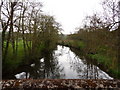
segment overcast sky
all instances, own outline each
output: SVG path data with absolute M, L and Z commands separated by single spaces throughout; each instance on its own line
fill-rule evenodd
M 102 7 L 100 3 L 101 3 L 102 0 L 40 0 L 40 2 L 43 2 L 43 6 L 42 10 L 46 13 L 50 15 L 53 15 L 60 24 L 61 22 L 62 27 L 64 31 L 63 33 L 66 34 L 68 34 L 75 31 L 75 28 L 80 26 L 81 24 L 82 26 L 82 21 L 85 17 L 87 15 L 92 15 L 94 11 L 95 12 L 100 12 Z

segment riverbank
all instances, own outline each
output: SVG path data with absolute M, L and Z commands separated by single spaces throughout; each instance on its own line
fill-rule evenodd
M 83 57 L 85 56 L 78 53 L 77 55 L 77 51 L 80 51 L 75 49 L 74 49 L 64 46 L 57 45 L 57 49 L 50 53 L 47 52 L 43 55 L 46 55 L 41 59 L 42 58 L 37 59 L 31 63 L 27 65 L 24 65 L 24 64 L 15 71 L 14 70 L 14 74 L 9 74 L 9 76 L 11 75 L 15 77 L 16 78 L 6 78 L 7 80 L 10 79 L 46 79 L 44 78 L 51 79 L 113 79 L 113 77 L 112 77 L 104 71 L 104 69 L 99 68 L 94 62 L 94 64 L 88 59 Z M 6 75 L 8 75 L 7 73 Z
M 115 89 L 120 88 L 120 80 L 104 80 L 104 79 L 99 80 L 89 79 L 91 80 L 81 79 L 36 79 L 38 80 L 34 79 L 25 79 L 21 80 L 6 80 L 0 81 L 0 82 L 2 85 L 2 90 L 17 89 L 15 90 L 20 89 L 33 89 L 31 90 L 36 89 L 77 89 L 90 88 L 103 89 L 101 88 L 106 89 L 104 88 L 109 89 L 107 88 Z
M 88 58 L 93 60 L 93 61 L 98 63 L 98 65 L 102 65 L 105 69 L 105 72 L 109 73 L 112 77 L 117 78 L 117 79 L 120 78 L 120 71 L 118 63 L 113 60 L 115 58 L 113 57 L 109 57 L 105 54 L 103 54 L 99 51 L 95 52 L 87 52 L 85 51 L 87 47 L 87 46 L 83 41 L 79 41 L 67 40 L 69 41 L 66 40 L 64 41 L 59 41 L 58 44 L 72 48 L 74 48 L 78 50 L 82 51 L 82 52 L 84 55 L 85 56 Z
M 38 63 L 40 59 L 44 57 L 44 55 L 49 53 L 53 51 L 55 48 L 56 50 L 57 45 L 56 44 L 52 44 L 52 45 L 48 47 L 47 45 L 46 47 L 44 43 L 39 44 L 38 47 L 31 48 L 29 47 L 32 46 L 32 42 L 30 46 L 30 42 L 29 44 L 28 42 L 28 47 L 24 48 L 23 40 L 19 40 L 17 44 L 17 47 L 14 48 L 17 48 L 16 52 L 14 55 L 12 48 L 12 44 L 10 43 L 8 48 L 8 52 L 6 56 L 6 60 L 3 62 L 2 63 L 2 78 L 5 79 L 16 79 L 14 75 L 23 71 L 26 72 L 27 70 L 28 69 L 29 69 L 31 64 L 34 63 Z M 4 42 L 4 45 L 6 45 L 6 42 Z

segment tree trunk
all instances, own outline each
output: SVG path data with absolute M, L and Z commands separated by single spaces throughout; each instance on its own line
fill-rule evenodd
M 4 62 L 8 53 L 8 49 L 10 40 L 11 38 L 11 34 L 13 31 L 13 18 L 14 10 L 14 6 L 17 4 L 14 2 L 10 2 L 11 4 L 11 9 L 10 14 L 11 12 L 9 19 L 10 17 L 10 27 L 7 39 L 6 41 L 7 41 L 4 54 L 3 58 L 3 62 Z M 13 50 L 14 50 L 14 44 L 13 46 Z M 8 21 L 9 21 L 9 20 L 8 19 Z M 6 28 L 7 28 L 7 27 L 6 26 Z M 4 34 L 5 34 L 5 33 L 4 32 Z M 13 51 L 13 52 L 14 52 L 15 51 Z

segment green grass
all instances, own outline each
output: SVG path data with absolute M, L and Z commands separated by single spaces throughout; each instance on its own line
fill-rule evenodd
M 115 69 L 111 68 L 110 70 L 109 68 L 109 72 L 110 72 L 115 76 L 113 77 L 120 78 L 120 70 L 119 69 Z
M 7 69 L 12 70 L 18 67 L 21 63 L 24 57 L 24 52 L 23 45 L 22 41 L 19 41 L 18 46 L 18 51 L 16 55 L 13 54 L 12 46 L 13 45 L 9 44 L 8 53 L 6 57 L 5 63 L 5 67 L 10 67 Z
M 100 46 L 97 50 L 97 54 L 88 54 L 86 53 L 88 57 L 92 59 L 97 61 L 98 62 L 102 64 L 106 67 L 107 67 L 109 72 L 115 76 L 117 77 L 115 78 L 120 78 L 120 69 L 119 71 L 120 66 L 119 68 L 117 64 L 119 63 L 117 63 L 113 60 L 117 60 L 113 58 L 115 58 L 114 53 L 113 56 L 107 55 L 107 50 L 108 52 L 109 48 L 108 46 Z M 87 47 L 83 41 L 79 41 L 75 40 L 77 41 L 71 40 L 67 40 L 66 43 L 65 41 L 63 45 L 66 45 L 74 47 L 80 49 L 84 50 L 84 48 L 88 48 Z M 115 62 L 114 66 L 113 63 L 113 62 Z M 112 52 L 113 54 L 113 51 Z
M 89 57 L 95 60 L 97 60 L 97 62 L 102 63 L 107 66 L 109 66 L 111 63 L 111 58 L 108 57 L 104 55 L 98 54 L 88 54 Z
M 102 64 L 108 68 L 109 73 L 111 73 L 113 75 L 115 76 L 113 77 L 120 78 L 120 72 L 119 68 L 120 68 L 118 65 L 118 63 L 116 63 L 114 67 L 112 64 L 112 58 L 110 57 L 104 56 L 106 55 L 98 54 L 88 54 L 89 57 L 95 60 L 98 60 L 96 61 Z
M 24 63 L 22 62 L 27 63 L 27 61 L 33 58 L 40 56 L 40 53 L 45 49 L 45 45 L 42 43 L 36 47 L 35 46 L 35 50 L 34 54 L 31 55 L 33 56 L 29 56 L 27 55 L 26 57 L 24 51 L 23 42 L 21 39 L 18 43 L 18 47 L 17 54 L 13 54 L 12 44 L 10 42 L 8 49 L 8 53 L 6 57 L 6 60 L 5 60 L 3 68 L 5 67 L 6 68 L 11 71 L 13 71 L 14 70 L 22 64 Z M 4 47 L 6 44 L 6 42 L 4 42 Z M 28 44 L 30 44 L 29 41 Z M 27 52 L 28 54 L 28 51 Z
M 86 46 L 85 45 L 84 42 L 80 41 L 78 43 L 78 47 L 82 49 Z

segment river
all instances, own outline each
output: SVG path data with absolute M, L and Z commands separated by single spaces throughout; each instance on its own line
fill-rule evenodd
M 97 66 L 91 63 L 89 63 L 87 62 L 89 61 L 84 58 L 82 58 L 78 56 L 68 47 L 58 45 L 56 50 L 55 50 L 51 53 L 46 53 L 43 58 L 40 59 L 30 65 L 28 69 L 26 67 L 26 70 L 15 75 L 16 78 L 19 79 L 29 78 L 38 79 L 46 78 L 53 79 L 114 79 L 107 74 L 107 73 L 102 70 Z

